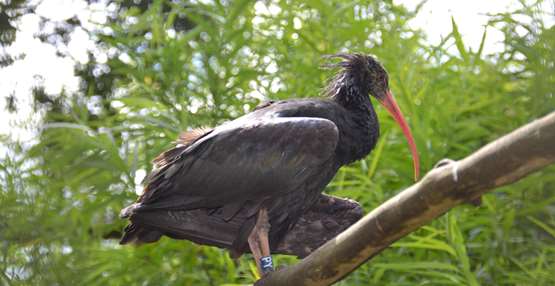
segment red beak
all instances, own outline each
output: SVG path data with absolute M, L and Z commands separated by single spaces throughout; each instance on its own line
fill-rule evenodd
M 390 90 L 388 90 L 384 98 L 379 100 L 381 104 L 385 107 L 399 125 L 401 127 L 402 131 L 407 139 L 413 159 L 415 181 L 419 180 L 419 158 L 417 150 L 414 139 L 401 111 L 398 106 Z

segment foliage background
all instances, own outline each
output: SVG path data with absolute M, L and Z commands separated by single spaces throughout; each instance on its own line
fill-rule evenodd
M 487 56 L 466 46 L 452 21 L 453 32 L 438 46 L 427 44 L 422 33 L 406 23 L 417 13 L 387 1 L 281 1 L 263 2 L 241 1 L 121 1 L 114 2 L 117 8 L 104 29 L 91 31 L 101 49 L 109 55 L 105 62 L 91 54 L 89 62 L 75 67 L 82 80 L 79 93 L 48 94 L 39 87 L 33 90 L 35 111 L 44 115 L 34 142 L 28 145 L 3 136 L 2 142 L 9 151 L 0 163 L 0 285 L 225 285 L 250 284 L 256 279 L 251 258 L 246 256 L 234 263 L 224 251 L 165 238 L 155 244 L 138 247 L 119 246 L 114 238 L 126 223 L 118 218 L 119 210 L 136 198 L 135 190 L 140 188 L 140 179 L 151 168 L 150 160 L 167 147 L 181 130 L 201 126 L 212 126 L 250 111 L 260 100 L 318 96 L 331 71 L 322 68 L 323 55 L 341 52 L 375 53 L 390 72 L 391 87 L 413 130 L 422 159 L 423 171 L 429 170 L 440 158 L 461 158 L 504 133 L 554 110 L 555 28 L 543 26 L 538 3 L 522 2 L 521 10 L 491 16 L 490 25 L 505 34 L 504 51 Z M 400 241 L 337 285 L 555 285 L 555 168 L 549 168 L 518 183 L 485 196 L 481 207 L 460 207 Z M 412 168 L 403 136 L 384 111 L 378 107 L 383 133 L 378 146 L 367 159 L 343 168 L 326 191 L 331 194 L 355 198 L 369 210 L 412 183 Z M 13 20 L 21 13 L 32 12 L 32 5 L 21 1 L 7 1 L 2 7 Z M 13 42 L 13 26 L 1 26 L 2 44 Z M 61 35 L 80 23 L 70 19 L 56 33 Z M 296 261 L 292 257 L 279 256 L 276 263 L 283 265 Z M 3 66 L 15 59 L 2 58 Z M 7 112 L 18 110 L 15 102 Z

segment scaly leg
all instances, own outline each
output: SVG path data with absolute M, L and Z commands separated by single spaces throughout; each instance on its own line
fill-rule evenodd
M 273 271 L 273 263 L 272 258 L 270 253 L 269 240 L 268 235 L 270 228 L 269 220 L 267 210 L 263 208 L 259 211 L 256 223 L 253 229 L 248 238 L 249 246 L 254 257 L 259 271 L 260 275 L 263 276 L 269 272 Z

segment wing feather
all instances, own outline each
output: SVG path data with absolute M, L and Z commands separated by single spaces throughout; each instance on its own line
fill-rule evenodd
M 139 198 L 139 205 L 134 210 L 211 208 L 229 205 L 235 206 L 227 211 L 226 218 L 231 218 L 242 206 L 245 201 L 257 201 L 282 194 L 297 191 L 303 187 L 308 175 L 307 169 L 314 169 L 332 159 L 338 142 L 338 130 L 334 123 L 328 119 L 305 117 L 292 117 L 284 118 L 276 117 L 263 120 L 236 120 L 221 126 L 186 146 L 169 162 L 156 172 L 155 176 L 149 176 L 144 195 Z

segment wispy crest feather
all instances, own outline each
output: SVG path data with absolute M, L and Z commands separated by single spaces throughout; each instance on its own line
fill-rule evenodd
M 326 96 L 333 97 L 337 96 L 340 91 L 348 81 L 350 77 L 354 74 L 358 73 L 360 74 L 365 72 L 368 68 L 368 62 L 365 55 L 359 54 L 358 53 L 352 54 L 347 54 L 340 53 L 336 54 L 330 55 L 325 55 L 324 58 L 329 59 L 339 58 L 343 60 L 336 63 L 327 63 L 322 66 L 328 68 L 342 68 L 334 77 L 332 77 L 329 81 L 325 89 L 324 88 L 324 93 Z

